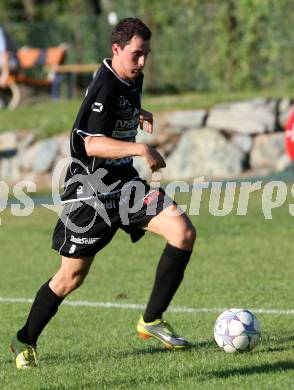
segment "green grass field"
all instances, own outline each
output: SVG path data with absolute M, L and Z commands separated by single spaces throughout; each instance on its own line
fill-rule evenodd
M 75 306 L 62 305 L 58 313 L 40 337 L 38 346 L 40 365 L 36 370 L 18 371 L 14 368 L 8 348 L 11 336 L 24 322 L 31 304 L 25 303 L 0 302 L 1 339 L 0 348 L 1 363 L 0 374 L 1 389 L 210 389 L 214 387 L 218 389 L 294 389 L 294 315 L 284 313 L 285 309 L 294 309 L 293 269 L 293 220 L 288 211 L 289 200 L 281 207 L 273 210 L 273 220 L 265 220 L 261 210 L 261 192 L 257 192 L 250 200 L 248 215 L 236 216 L 235 208 L 228 217 L 213 217 L 208 210 L 207 194 L 200 210 L 200 215 L 192 218 L 198 230 L 197 247 L 187 270 L 184 281 L 171 306 L 213 309 L 208 312 L 167 312 L 166 317 L 177 330 L 192 341 L 194 346 L 191 351 L 175 352 L 166 351 L 156 341 L 142 341 L 136 335 L 135 326 L 142 309 Z M 58 254 L 51 250 L 51 233 L 56 220 L 56 214 L 39 206 L 30 217 L 13 217 L 9 209 L 1 213 L 1 257 L 0 298 L 33 298 L 38 287 L 51 276 L 60 264 Z M 70 301 L 109 302 L 121 305 L 129 303 L 146 304 L 153 281 L 155 267 L 164 243 L 160 238 L 147 234 L 145 238 L 133 247 L 124 232 L 119 232 L 110 245 L 96 259 L 84 285 L 66 300 Z M 213 339 L 213 328 L 216 317 L 224 307 L 243 307 L 254 309 L 280 309 L 280 314 L 257 313 L 262 329 L 262 342 L 253 352 L 241 354 L 227 354 L 218 349 Z M 181 203 L 189 202 L 189 198 L 180 197 Z

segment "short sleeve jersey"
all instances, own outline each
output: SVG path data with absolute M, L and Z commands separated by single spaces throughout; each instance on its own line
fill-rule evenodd
M 132 156 L 118 159 L 105 159 L 88 156 L 85 150 L 84 140 L 86 136 L 101 137 L 109 137 L 122 141 L 135 142 L 139 120 L 143 79 L 142 73 L 132 82 L 128 82 L 120 78 L 111 67 L 111 60 L 105 59 L 88 88 L 71 132 L 71 141 L 70 145 L 72 161 L 67 171 L 65 182 L 65 190 L 61 197 L 63 203 L 88 199 L 102 193 L 107 195 L 107 191 L 99 185 L 102 171 L 103 176 L 102 180 L 104 184 L 110 188 L 115 182 L 119 182 L 111 191 L 119 191 L 125 183 L 129 182 L 138 177 L 138 173 L 133 166 Z

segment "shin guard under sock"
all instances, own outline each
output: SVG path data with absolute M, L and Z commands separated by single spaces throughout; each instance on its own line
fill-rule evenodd
M 167 244 L 159 261 L 156 273 L 154 285 L 143 318 L 145 322 L 151 322 L 162 317 L 162 313 L 166 310 L 168 306 L 179 286 L 183 278 L 185 269 L 189 261 L 192 251 L 178 248 L 171 245 Z
M 39 336 L 44 328 L 50 320 L 56 313 L 63 299 L 55 294 L 49 287 L 49 281 L 47 281 L 38 291 L 32 306 L 26 323 L 22 329 L 18 331 L 17 336 L 18 340 L 24 343 L 35 346 Z

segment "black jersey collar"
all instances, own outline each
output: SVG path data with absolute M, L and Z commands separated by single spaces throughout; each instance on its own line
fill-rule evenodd
M 109 64 L 109 63 L 107 62 L 112 60 L 109 58 L 105 58 L 103 61 L 103 63 L 107 68 L 108 69 L 114 74 L 116 78 L 120 80 L 120 81 L 128 86 L 131 86 L 132 84 L 127 82 L 127 81 L 124 80 L 120 77 L 118 75 L 112 68 Z

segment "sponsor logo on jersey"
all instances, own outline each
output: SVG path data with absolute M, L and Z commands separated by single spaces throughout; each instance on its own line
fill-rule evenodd
M 70 240 L 70 241 L 75 243 L 76 244 L 84 244 L 91 245 L 93 244 L 101 238 L 90 238 L 84 237 L 80 238 L 78 237 L 74 237 L 72 234 Z M 70 253 L 72 253 L 71 251 Z
M 96 202 L 95 201 L 94 206 L 95 210 L 98 210 L 102 208 L 109 210 L 117 209 L 119 205 L 117 200 L 112 199 L 108 199 L 110 200 L 106 200 L 102 203 L 101 201 L 100 204 Z
M 136 137 L 136 136 L 138 132 L 137 130 L 114 130 L 112 133 L 112 137 L 115 138 L 120 139 L 127 138 L 131 138 Z
M 116 131 L 117 130 L 129 130 L 133 129 L 133 130 L 137 129 L 137 128 L 139 124 L 139 119 L 140 109 L 136 108 L 135 108 L 133 112 L 132 117 L 129 118 L 131 119 L 124 119 L 126 120 L 120 119 L 118 119 L 115 124 Z
M 102 112 L 103 108 L 103 104 L 98 102 L 94 102 L 91 107 L 92 111 L 98 112 Z
M 115 159 L 106 159 L 105 161 L 105 165 L 110 166 L 108 165 L 115 166 L 121 166 L 129 164 L 132 162 L 132 157 L 123 157 L 125 158 Z
M 119 107 L 125 108 L 129 106 L 131 106 L 131 104 L 128 99 L 123 96 L 120 96 L 119 99 L 119 104 L 118 102 Z

